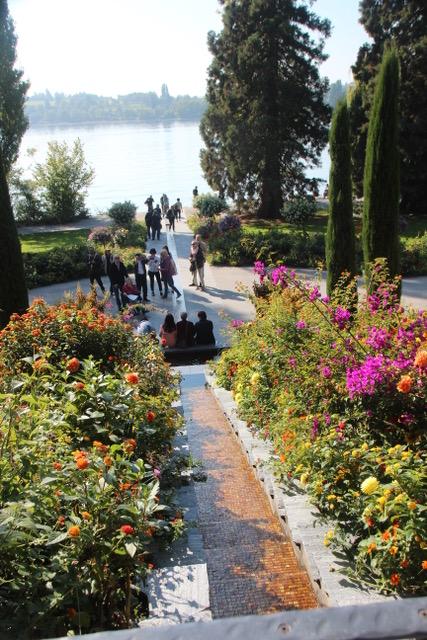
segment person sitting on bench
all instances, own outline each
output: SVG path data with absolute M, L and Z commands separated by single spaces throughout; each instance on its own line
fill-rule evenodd
M 207 316 L 205 311 L 199 311 L 197 315 L 199 319 L 199 321 L 195 323 L 194 341 L 196 345 L 215 345 L 215 338 L 213 332 L 213 325 L 212 321 L 208 320 Z
M 188 316 L 186 312 L 181 312 L 181 321 L 178 321 L 176 325 L 177 331 L 177 347 L 190 347 L 194 345 L 194 323 L 187 320 Z
M 124 303 L 128 303 L 141 302 L 141 297 L 139 292 L 137 288 L 133 283 L 130 277 L 127 277 L 124 284 L 122 288 L 122 296 Z

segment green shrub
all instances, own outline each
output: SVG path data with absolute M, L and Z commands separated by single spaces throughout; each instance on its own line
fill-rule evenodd
M 140 246 L 140 250 L 144 250 L 145 246 L 147 234 L 146 224 L 138 222 L 139 223 L 134 223 L 128 228 L 117 228 L 113 229 L 113 237 L 116 244 L 121 247 Z
M 121 203 L 113 203 L 109 210 L 107 211 L 107 215 L 113 220 L 116 225 L 121 227 L 130 228 L 135 220 L 137 207 L 131 201 L 126 201 Z
M 406 238 L 401 240 L 401 263 L 402 273 L 407 276 L 422 275 L 427 274 L 427 231 L 423 235 L 413 238 Z
M 228 206 L 226 202 L 221 198 L 212 194 L 201 194 L 195 198 L 194 202 L 194 206 L 199 212 L 201 217 L 212 217 L 224 211 L 228 210 Z
M 281 216 L 284 221 L 299 227 L 304 228 L 317 211 L 317 206 L 314 199 L 298 198 L 285 204 Z

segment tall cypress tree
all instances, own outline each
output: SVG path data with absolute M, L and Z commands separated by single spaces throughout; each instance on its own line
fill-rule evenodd
M 398 147 L 399 123 L 398 112 L 399 90 L 399 64 L 396 51 L 391 47 L 384 54 L 377 81 L 369 123 L 366 152 L 364 179 L 363 246 L 365 269 L 369 280 L 369 265 L 377 258 L 386 258 L 391 278 L 399 273 L 399 199 L 400 195 L 399 182 L 399 154 Z
M 0 150 L 2 154 L 4 169 L 8 175 L 11 166 L 17 158 L 21 140 L 28 126 L 28 121 L 24 112 L 24 106 L 29 83 L 22 80 L 23 72 L 15 68 L 16 56 L 16 43 L 17 39 L 14 30 L 14 24 L 9 14 L 7 0 L 0 0 Z
M 223 30 L 218 34 L 210 33 L 207 40 L 214 59 L 209 69 L 207 93 L 208 108 L 201 122 L 201 134 L 206 147 L 201 153 L 202 168 L 209 184 L 232 198 L 242 201 L 249 197 L 255 201 L 259 217 L 276 218 L 280 213 L 284 197 L 304 191 L 307 183 L 304 173 L 304 163 L 315 167 L 320 153 L 326 143 L 330 109 L 325 103 L 328 84 L 319 74 L 318 66 L 326 57 L 323 52 L 324 38 L 329 35 L 330 24 L 311 11 L 309 0 L 219 0 L 223 7 Z M 313 31 L 320 38 L 312 38 Z
M 9 191 L 6 179 L 1 152 L 0 153 L 0 261 L 1 266 L 0 273 L 0 327 L 4 327 L 8 323 L 11 313 L 23 313 L 28 306 L 28 295 L 25 280 L 21 248 L 11 205 Z
M 355 256 L 355 243 L 352 204 L 351 155 L 349 128 L 349 115 L 346 100 L 342 99 L 336 106 L 333 115 L 329 141 L 329 148 L 331 160 L 331 165 L 329 179 L 329 214 L 326 241 L 327 285 L 328 296 L 332 293 L 343 272 L 348 272 L 351 280 L 356 273 Z

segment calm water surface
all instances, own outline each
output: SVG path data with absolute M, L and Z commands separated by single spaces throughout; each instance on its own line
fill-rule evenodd
M 149 124 L 117 124 L 35 127 L 28 130 L 22 142 L 19 163 L 28 173 L 34 164 L 45 161 L 48 142 L 53 140 L 66 141 L 70 146 L 77 137 L 83 142 L 85 157 L 95 171 L 95 179 L 89 190 L 87 204 L 92 214 L 103 212 L 114 202 L 132 200 L 142 211 L 144 202 L 151 193 L 157 203 L 164 191 L 173 202 L 179 196 L 185 205 L 191 204 L 193 187 L 197 185 L 200 193 L 210 190 L 203 177 L 199 161 L 199 153 L 202 146 L 198 122 L 172 122 Z M 324 167 L 308 174 L 327 178 L 329 160 L 326 150 L 323 155 Z M 26 151 L 30 148 L 36 149 L 34 156 L 29 157 Z

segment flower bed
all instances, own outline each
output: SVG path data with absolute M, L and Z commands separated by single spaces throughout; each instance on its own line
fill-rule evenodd
M 344 293 L 340 301 L 322 297 L 316 286 L 308 286 L 283 266 L 268 273 L 261 262 L 255 266 L 262 282 L 256 288 L 257 318 L 250 323 L 235 323 L 231 349 L 223 354 L 216 368 L 218 383 L 233 391 L 241 416 L 264 438 L 272 441 L 275 453 L 271 464 L 282 481 L 298 479 L 332 526 L 324 542 L 344 550 L 353 561 L 354 573 L 359 579 L 382 591 L 412 595 L 426 593 L 427 506 L 426 437 L 425 418 L 427 358 L 427 316 L 426 312 L 406 311 L 397 303 L 395 286 L 383 284 L 356 308 L 344 301 L 354 301 L 354 288 Z M 377 266 L 378 281 L 386 274 Z
M 172 491 L 166 480 L 171 474 L 171 442 L 181 419 L 172 405 L 176 397 L 176 379 L 164 362 L 158 345 L 153 340 L 133 336 L 126 325 L 105 315 L 95 304 L 95 298 L 81 296 L 78 300 L 51 307 L 37 299 L 23 316 L 14 316 L 0 335 L 0 547 L 0 636 L 8 637 L 45 637 L 132 626 L 143 613 L 142 581 L 152 567 L 152 548 L 163 541 L 167 542 L 180 535 L 184 523 L 171 502 Z

